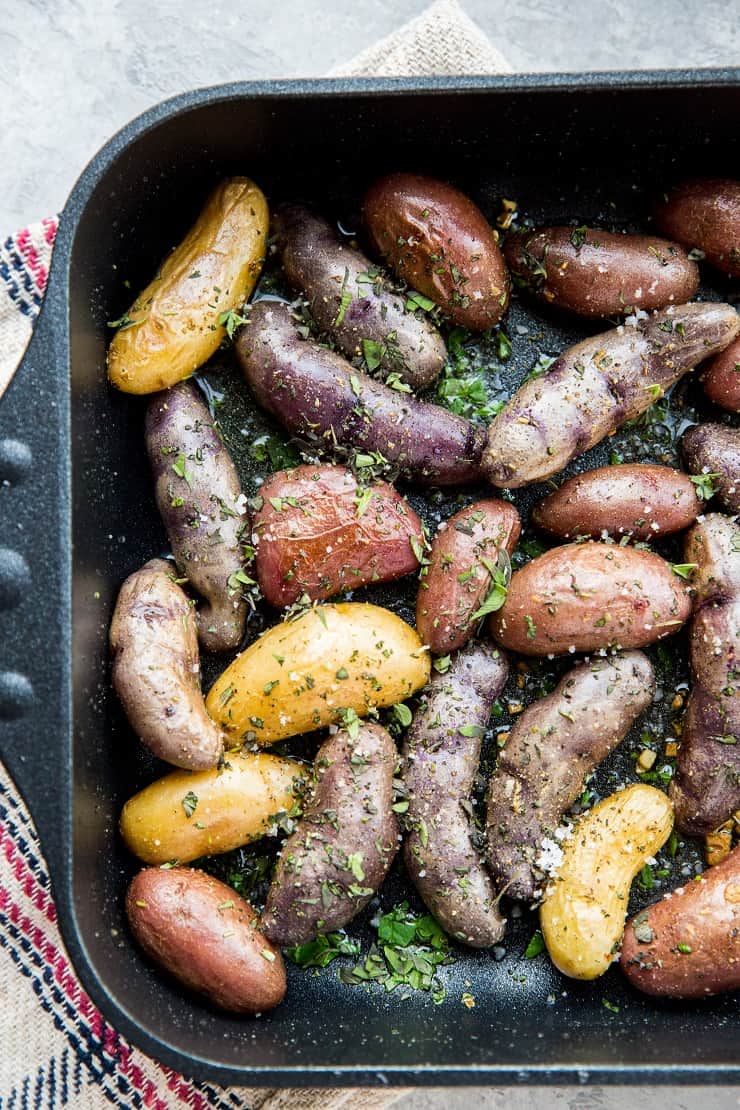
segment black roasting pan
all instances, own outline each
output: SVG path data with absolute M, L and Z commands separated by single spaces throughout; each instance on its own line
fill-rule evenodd
M 257 1020 L 235 1020 L 186 997 L 148 967 L 127 938 L 121 896 L 133 866 L 116 837 L 116 817 L 125 798 L 154 772 L 134 745 L 109 689 L 106 634 L 114 598 L 124 576 L 164 547 L 142 446 L 141 403 L 110 391 L 103 371 L 109 321 L 120 314 L 163 256 L 192 220 L 212 182 L 227 173 L 248 173 L 271 196 L 304 196 L 349 217 L 368 180 L 390 169 L 407 168 L 451 179 L 471 192 L 491 216 L 501 196 L 516 197 L 534 217 L 638 220 L 651 191 L 667 180 L 693 174 L 740 177 L 740 69 L 658 73 L 245 83 L 187 93 L 150 110 L 113 138 L 85 170 L 63 211 L 46 298 L 29 351 L 0 408 L 0 753 L 31 808 L 50 870 L 64 941 L 84 986 L 109 1021 L 132 1042 L 190 1077 L 226 1084 L 301 1085 L 732 1082 L 740 1079 L 738 997 L 685 1005 L 655 1003 L 630 991 L 614 969 L 598 984 L 563 981 L 546 959 L 522 960 L 523 948 L 536 923 L 519 919 L 503 960 L 465 951 L 447 973 L 448 996 L 440 1006 L 419 992 L 409 999 L 339 983 L 335 965 L 316 975 L 291 968 L 288 1000 L 276 1011 Z M 571 342 L 568 325 L 546 322 L 550 343 Z M 474 1009 L 460 1005 L 465 989 L 476 997 Z

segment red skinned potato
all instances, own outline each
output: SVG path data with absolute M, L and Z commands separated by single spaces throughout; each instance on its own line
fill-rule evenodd
M 553 692 L 533 702 L 516 720 L 500 756 L 488 788 L 486 828 L 489 867 L 498 885 L 512 898 L 531 902 L 540 876 L 536 865 L 545 837 L 554 835 L 563 815 L 582 793 L 584 780 L 622 740 L 637 717 L 649 707 L 655 690 L 654 670 L 646 656 L 636 651 L 613 657 L 582 662 L 566 673 Z
M 665 194 L 655 213 L 656 224 L 663 233 L 687 247 L 700 250 L 708 262 L 731 276 L 740 277 L 740 181 L 729 179 L 703 179 L 684 183 Z
M 723 992 L 740 989 L 740 846 L 721 863 L 693 879 L 667 897 L 641 911 L 631 919 L 626 928 L 620 958 L 621 969 L 635 988 L 651 995 L 670 998 L 697 999 Z
M 177 867 L 172 869 L 150 868 L 141 871 L 130 884 L 126 898 L 126 910 L 131 930 L 136 940 L 148 956 L 186 987 L 203 996 L 219 1008 L 239 1014 L 257 1014 L 273 1008 L 281 1002 L 286 992 L 286 974 L 281 952 L 259 932 L 259 919 L 253 908 L 230 887 L 202 871 Z
M 377 482 L 361 488 L 351 471 L 339 466 L 304 465 L 291 470 L 277 472 L 267 479 L 260 491 L 264 503 L 253 519 L 257 574 L 262 591 L 269 602 L 279 608 L 290 605 L 305 593 L 315 601 L 370 583 L 387 582 L 417 571 L 425 542 L 421 521 L 409 504 L 386 482 Z
M 203 396 L 193 382 L 184 382 L 167 391 L 153 395 L 146 411 L 145 436 L 155 484 L 155 496 L 179 571 L 203 600 L 197 614 L 199 641 L 206 651 L 234 650 L 243 638 L 248 604 L 236 576 L 242 569 L 244 560 L 242 544 L 248 541 L 249 520 L 238 474 L 231 457 L 216 427 Z
M 505 926 L 494 887 L 478 849 L 474 847 L 471 837 L 474 827 L 470 797 L 478 767 L 482 741 L 493 705 L 508 677 L 508 664 L 502 652 L 489 644 L 475 643 L 457 653 L 445 674 L 435 672 L 419 703 L 405 741 L 403 775 L 409 804 L 405 820 L 408 832 L 404 842 L 405 867 L 425 903 L 443 927 L 454 938 L 473 947 L 490 947 L 501 939 Z
M 507 238 L 504 253 L 510 271 L 524 282 L 527 288 L 545 302 L 587 317 L 607 317 L 628 314 L 638 309 L 652 310 L 686 302 L 695 295 L 699 284 L 699 268 L 678 244 L 651 236 L 617 234 L 593 228 L 556 226 L 515 232 Z
M 590 338 L 566 350 L 545 375 L 526 381 L 490 424 L 482 470 L 495 486 L 517 488 L 556 475 L 573 459 L 646 409 L 684 374 L 707 357 L 726 348 L 740 332 L 740 318 L 734 308 L 728 304 L 695 303 L 670 308 Z
M 328 222 L 300 204 L 283 204 L 277 210 L 273 219 L 273 228 L 286 275 L 292 286 L 306 295 L 311 313 L 322 331 L 329 333 L 348 358 L 362 357 L 369 370 L 377 370 L 385 376 L 393 372 L 415 389 L 427 386 L 438 377 L 447 356 L 443 338 L 422 313 L 406 306 L 412 304 L 406 294 L 398 292 L 358 249 L 340 238 Z
M 291 434 L 310 440 L 313 445 L 332 451 L 336 446 L 361 452 L 378 452 L 406 476 L 426 485 L 457 485 L 478 479 L 485 432 L 465 419 L 435 405 L 425 403 L 364 375 L 335 353 L 301 337 L 296 330 L 298 324 L 286 303 L 262 300 L 252 307 L 248 325 L 240 329 L 235 348 L 244 376 L 259 403 L 280 421 Z
M 532 509 L 532 520 L 540 529 L 563 539 L 574 539 L 578 537 L 629 536 L 639 540 L 650 540 L 686 529 L 702 511 L 702 503 L 690 478 L 680 471 L 655 464 L 622 464 L 597 468 L 571 478 Z
M 381 726 L 365 722 L 329 736 L 319 748 L 314 763 L 316 780 L 295 830 L 283 844 L 268 894 L 262 922 L 266 936 L 282 947 L 303 944 L 319 934 L 343 927 L 362 910 L 383 881 L 398 850 L 398 822 L 393 809 L 393 781 L 399 754 L 391 737 Z
M 702 475 L 707 475 L 704 485 L 706 500 L 713 496 L 729 513 L 740 513 L 740 430 L 721 424 L 706 423 L 692 426 L 683 435 L 681 445 L 683 460 L 690 473 L 700 480 Z
M 474 202 L 453 186 L 432 178 L 406 173 L 395 173 L 376 181 L 366 193 L 363 202 L 363 218 L 373 250 L 385 259 L 397 276 L 434 301 L 455 324 L 474 330 L 486 330 L 498 322 L 508 306 L 510 284 L 507 270 L 492 228 Z
M 200 685 L 200 664 L 194 611 L 190 601 L 175 580 L 174 564 L 154 559 L 126 579 L 119 592 L 110 628 L 109 639 L 112 658 L 112 682 L 132 727 L 145 745 L 158 757 L 177 767 L 192 770 L 203 770 L 216 767 L 224 750 L 225 735 L 207 713 Z
M 501 552 L 511 555 L 520 536 L 521 524 L 516 507 L 502 500 L 486 500 L 474 503 L 457 513 L 442 525 L 433 540 L 426 572 L 420 583 L 416 609 L 416 628 L 424 644 L 428 644 L 433 654 L 444 655 L 463 646 L 472 636 L 475 629 L 474 615 L 483 604 L 492 586 L 494 572 Z
M 740 525 L 721 514 L 709 514 L 694 526 L 686 538 L 684 557 L 687 563 L 697 565 L 691 583 L 695 592 L 694 613 L 690 628 L 689 652 L 693 682 L 684 719 L 676 771 L 670 791 L 679 827 L 690 835 L 707 834 L 727 820 L 740 806 L 740 608 Z
M 687 584 L 672 572 L 670 565 L 658 555 L 645 550 L 608 544 L 588 542 L 557 547 L 534 559 L 512 575 L 504 605 L 490 619 L 491 634 L 503 647 L 527 655 L 554 655 L 619 647 L 626 649 L 645 646 L 675 632 L 689 618 L 690 606 Z
M 740 340 L 738 340 L 708 362 L 701 375 L 701 380 L 705 393 L 712 402 L 733 413 L 740 413 Z

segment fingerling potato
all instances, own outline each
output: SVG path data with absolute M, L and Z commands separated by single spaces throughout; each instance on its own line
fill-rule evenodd
M 121 813 L 120 828 L 123 839 L 130 851 L 145 863 L 156 865 L 174 861 L 185 863 L 201 857 L 230 851 L 264 835 L 276 814 L 292 810 L 306 771 L 303 764 L 264 753 L 230 752 L 219 769 L 189 773 L 181 771 L 172 772 L 150 784 L 126 802 Z
M 378 482 L 361 487 L 352 472 L 340 466 L 305 465 L 271 475 L 260 489 L 262 506 L 253 517 L 253 538 L 256 549 L 256 571 L 263 594 L 271 604 L 281 609 L 305 594 L 315 601 L 367 584 L 392 581 L 417 570 L 425 542 L 421 521 L 409 504 L 388 483 Z
M 177 581 L 174 564 L 155 558 L 125 580 L 118 595 L 109 633 L 109 641 L 112 658 L 112 682 L 132 727 L 144 744 L 158 757 L 176 766 L 196 770 L 217 766 L 224 748 L 225 735 L 206 710 L 200 685 L 200 664 L 194 608 Z
M 293 287 L 305 294 L 311 313 L 321 330 L 330 334 L 348 359 L 362 358 L 368 371 L 374 370 L 385 376 L 394 373 L 416 390 L 430 385 L 439 375 L 446 357 L 446 348 L 441 335 L 414 305 L 414 301 L 393 287 L 386 277 L 355 247 L 340 239 L 328 222 L 300 204 L 283 204 L 276 210 L 273 226 L 285 273 Z
M 538 528 L 566 540 L 580 537 L 629 536 L 637 540 L 652 540 L 687 528 L 702 510 L 702 503 L 690 478 L 678 470 L 654 464 L 639 463 L 614 465 L 597 468 L 567 479 L 560 487 L 535 506 L 531 518 Z
M 248 607 L 238 575 L 244 568 L 244 544 L 249 542 L 249 521 L 238 473 L 198 388 L 193 383 L 185 382 L 152 397 L 146 411 L 145 438 L 155 483 L 155 495 L 178 569 L 203 600 L 197 612 L 198 637 L 205 651 L 225 651 L 237 648 L 243 636 Z
M 231 311 L 239 308 L 252 292 L 261 271 L 265 253 L 268 222 L 268 205 L 260 189 L 245 176 L 226 179 L 212 191 L 199 217 L 182 242 L 165 259 L 151 283 L 141 292 L 121 321 L 108 351 L 108 376 L 112 385 L 126 393 L 143 394 L 160 391 L 190 376 L 215 353 L 227 334 L 222 320 Z
M 318 750 L 315 762 L 316 781 L 297 827 L 283 845 L 268 893 L 263 918 L 264 935 L 283 947 L 305 943 L 321 933 L 343 927 L 363 909 L 386 876 L 399 845 L 398 824 L 393 808 L 393 781 L 399 753 L 387 731 L 377 724 L 363 723 L 350 732 L 342 729 L 325 741 Z
M 370 604 L 341 603 L 308 609 L 297 619 L 286 621 L 268 630 L 233 661 L 217 680 L 207 696 L 206 707 L 231 738 L 265 746 L 285 738 L 343 721 L 349 709 L 362 718 L 374 707 L 385 707 L 404 700 L 427 682 L 431 661 L 416 632 L 392 612 Z
M 706 394 L 712 402 L 733 413 L 740 413 L 740 340 L 737 340 L 707 363 L 702 372 L 701 381 Z
M 698 249 L 710 264 L 734 277 L 740 276 L 740 180 L 724 179 L 703 179 L 684 183 L 669 191 L 657 206 L 655 217 L 658 228 L 665 234 L 689 248 Z
M 458 512 L 440 527 L 433 540 L 428 562 L 419 585 L 416 609 L 416 625 L 423 642 L 428 645 L 433 654 L 444 655 L 463 646 L 474 634 L 476 623 L 472 617 L 483 605 L 492 586 L 501 552 L 510 557 L 515 547 L 522 529 L 518 513 L 511 503 L 493 499 L 476 502 Z
M 691 608 L 687 583 L 673 573 L 669 564 L 655 553 L 632 547 L 589 542 L 555 547 L 513 573 L 503 607 L 490 617 L 490 627 L 494 638 L 505 648 L 527 655 L 540 655 L 595 651 L 613 647 L 630 648 L 642 647 L 673 633 L 687 620 Z
M 493 231 L 476 205 L 458 189 L 439 180 L 407 173 L 396 173 L 380 179 L 367 192 L 363 201 L 363 218 L 373 250 L 385 259 L 397 276 L 435 302 L 454 323 L 472 330 L 486 330 L 498 322 L 508 307 L 510 287 L 508 272 Z
M 723 861 L 703 874 L 685 882 L 684 886 L 635 915 L 626 927 L 621 954 L 621 969 L 635 988 L 651 995 L 672 998 L 702 998 L 722 992 L 740 989 L 740 846 Z
M 730 513 L 740 513 L 740 429 L 721 424 L 705 423 L 690 427 L 683 435 L 681 443 L 682 456 L 688 471 L 700 481 L 703 475 L 707 475 L 706 482 L 702 483 L 709 497 L 713 496 Z
M 631 882 L 647 861 L 660 849 L 669 837 L 673 822 L 672 807 L 665 793 L 644 784 L 634 784 L 604 799 L 578 821 L 571 837 L 562 842 L 562 860 L 556 874 L 548 883 L 540 910 L 541 931 L 551 960 L 562 973 L 573 978 L 591 980 L 603 974 L 613 961 L 623 934 Z
M 729 345 L 740 333 L 740 316 L 730 304 L 696 303 L 666 308 L 644 320 L 634 318 L 617 328 L 584 340 L 564 352 L 546 374 L 526 381 L 491 423 L 481 465 L 487 477 L 495 486 L 517 488 L 556 475 L 573 459 L 602 440 L 628 420 L 647 410 L 666 390 L 700 362 Z
M 130 927 L 136 941 L 150 958 L 186 987 L 203 996 L 221 1009 L 240 1014 L 257 1014 L 273 1008 L 281 1002 L 286 992 L 286 975 L 282 955 L 259 930 L 259 919 L 253 908 L 230 887 L 202 871 L 183 868 L 167 870 L 149 867 L 134 877 L 127 891 L 126 910 Z
M 528 289 L 545 302 L 587 317 L 608 317 L 629 314 L 637 309 L 652 310 L 686 302 L 694 296 L 699 284 L 699 268 L 678 244 L 651 236 L 617 234 L 594 228 L 554 226 L 533 230 L 518 231 L 508 236 L 504 249 L 505 258 L 510 270 Z

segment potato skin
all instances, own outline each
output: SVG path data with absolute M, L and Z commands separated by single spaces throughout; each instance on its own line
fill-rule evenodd
M 546 375 L 525 382 L 491 423 L 482 463 L 486 477 L 496 486 L 516 488 L 545 479 L 561 471 L 572 459 L 595 445 L 627 421 L 648 409 L 660 394 L 703 359 L 726 348 L 740 332 L 740 317 L 732 306 L 724 304 L 697 303 L 673 307 L 580 342 L 563 353 Z
M 616 234 L 601 229 L 556 226 L 515 232 L 506 239 L 504 255 L 511 272 L 525 282 L 528 289 L 545 302 L 587 317 L 607 317 L 627 314 L 637 309 L 652 310 L 686 302 L 694 296 L 699 286 L 699 268 L 678 244 L 651 236 Z
M 675 632 L 689 618 L 690 606 L 687 584 L 672 572 L 668 563 L 655 553 L 630 547 L 587 542 L 553 548 L 513 573 L 504 606 L 489 619 L 493 637 L 505 648 L 527 655 L 564 654 L 570 652 L 587 652 L 616 647 L 627 649 L 642 647 Z
M 598 468 L 570 478 L 533 508 L 532 521 L 541 529 L 564 540 L 585 536 L 599 538 L 607 534 L 619 537 L 627 535 L 637 540 L 651 540 L 686 529 L 702 511 L 702 503 L 690 478 L 679 470 L 655 464 L 621 464 Z
M 136 940 L 148 956 L 188 988 L 205 997 L 216 1006 L 234 1013 L 255 1014 L 274 1008 L 282 1001 L 286 992 L 286 974 L 282 954 L 259 932 L 257 915 L 253 908 L 230 887 L 202 871 L 183 868 L 168 870 L 149 868 L 136 875 L 127 891 L 126 910 L 131 930 Z
M 190 376 L 213 355 L 227 334 L 224 327 L 217 322 L 221 314 L 240 307 L 252 292 L 263 265 L 269 216 L 267 203 L 260 189 L 246 177 L 227 178 L 212 191 L 194 226 L 162 263 L 155 278 L 138 296 L 126 315 L 132 322 L 122 325 L 113 337 L 108 354 L 108 376 L 112 385 L 126 393 L 143 394 L 160 391 Z
M 709 360 L 702 372 L 701 379 L 705 393 L 711 401 L 730 412 L 740 413 L 740 340 L 737 340 L 722 352 Z
M 275 472 L 259 490 L 263 503 L 253 519 L 253 538 L 256 549 L 256 571 L 263 594 L 277 608 L 288 606 L 304 594 L 317 601 L 369 583 L 392 581 L 418 570 L 420 563 L 413 546 L 422 551 L 425 543 L 421 521 L 409 504 L 386 482 L 377 482 L 365 488 L 372 492 L 369 502 L 351 471 L 343 467 L 328 465 L 304 465 L 291 470 Z
M 409 805 L 405 821 L 409 831 L 404 842 L 404 857 L 407 871 L 428 908 L 451 936 L 469 946 L 485 948 L 496 944 L 504 934 L 505 920 L 499 910 L 496 892 L 481 857 L 471 841 L 472 822 L 462 805 L 470 806 L 470 796 L 479 763 L 482 739 L 493 704 L 506 682 L 509 666 L 503 653 L 489 645 L 474 642 L 458 653 L 445 674 L 435 672 L 415 714 L 405 740 L 403 774 Z M 473 730 L 473 735 L 463 735 L 459 729 Z
M 433 654 L 443 655 L 461 647 L 471 638 L 475 630 L 471 617 L 481 607 L 491 586 L 492 576 L 486 564 L 494 567 L 501 551 L 511 556 L 520 535 L 521 523 L 516 508 L 508 502 L 490 499 L 473 503 L 450 518 L 435 535 L 429 555 L 429 563 L 417 594 L 416 625 L 423 642 L 429 645 Z
M 656 853 L 668 839 L 673 823 L 672 808 L 667 795 L 641 782 L 621 790 L 600 802 L 577 822 L 572 837 L 562 842 L 563 859 L 556 876 L 549 881 L 540 910 L 540 926 L 551 960 L 562 973 L 573 978 L 591 980 L 608 970 L 623 934 L 629 892 L 632 880 L 648 859 Z
M 247 612 L 247 603 L 239 586 L 234 590 L 228 580 L 244 566 L 242 543 L 249 540 L 249 521 L 237 471 L 200 392 L 193 383 L 183 382 L 166 392 L 154 395 L 148 404 L 145 423 L 145 438 L 155 483 L 155 496 L 178 568 L 194 590 L 205 599 L 197 613 L 198 635 L 201 647 L 212 652 L 236 649 L 243 636 Z
M 536 862 L 544 838 L 553 834 L 563 815 L 582 793 L 584 778 L 620 743 L 635 720 L 650 705 L 655 689 L 654 669 L 643 653 L 635 651 L 614 657 L 581 662 L 567 672 L 553 692 L 531 704 L 515 722 L 488 787 L 486 828 L 489 866 L 496 882 L 511 898 L 532 901 L 538 878 Z
M 364 357 L 362 339 L 373 341 L 381 353 L 378 371 L 385 375 L 395 372 L 414 389 L 427 387 L 438 377 L 446 357 L 445 343 L 439 333 L 424 316 L 405 311 L 406 295 L 397 292 L 380 272 L 371 278 L 369 272 L 377 269 L 361 251 L 341 240 L 328 222 L 300 204 L 282 204 L 274 214 L 273 227 L 286 276 L 293 287 L 305 294 L 312 315 L 322 331 L 329 333 L 347 358 Z
M 740 513 L 740 430 L 720 424 L 706 423 L 690 427 L 683 435 L 681 445 L 683 460 L 690 473 L 697 475 L 708 473 L 717 475 L 715 499 L 730 513 Z
M 310 440 L 314 445 L 331 451 L 337 444 L 344 449 L 379 452 L 405 476 L 425 485 L 458 485 L 479 479 L 485 432 L 468 421 L 438 406 L 421 402 L 356 370 L 342 357 L 299 336 L 288 304 L 262 300 L 252 307 L 248 326 L 241 329 L 236 342 L 236 353 L 245 377 L 258 402 L 293 434 Z
M 620 961 L 622 970 L 634 987 L 651 995 L 671 998 L 696 999 L 740 988 L 740 846 L 723 861 L 672 893 L 671 898 L 658 901 L 636 915 L 626 926 Z
M 178 771 L 172 772 L 150 784 L 126 802 L 121 813 L 120 831 L 127 848 L 145 863 L 159 865 L 174 860 L 184 863 L 209 855 L 226 852 L 257 839 L 265 834 L 276 814 L 292 810 L 307 769 L 298 762 L 263 753 L 230 752 L 221 769 L 189 773 Z
M 694 613 L 690 628 L 690 662 L 693 681 L 684 721 L 675 777 L 670 786 L 679 828 L 692 835 L 706 834 L 718 827 L 740 807 L 740 580 L 740 525 L 721 514 L 709 514 L 694 526 L 686 538 L 685 561 L 698 565 L 691 582 L 695 590 Z
M 729 179 L 706 179 L 686 182 L 670 191 L 656 208 L 655 218 L 658 228 L 665 234 L 689 248 L 698 248 L 703 251 L 708 262 L 731 276 L 740 277 L 740 181 Z
M 371 707 L 385 707 L 403 700 L 427 683 L 431 660 L 414 630 L 393 613 L 377 606 L 361 603 L 340 603 L 309 609 L 296 620 L 288 620 L 268 630 L 233 661 L 213 685 L 206 700 L 207 708 L 231 738 L 264 745 L 341 721 L 343 709 L 351 708 L 360 716 L 366 716 Z
M 474 330 L 486 330 L 498 322 L 508 307 L 510 288 L 509 275 L 492 229 L 476 205 L 458 189 L 439 180 L 408 173 L 395 173 L 375 181 L 363 198 L 363 218 L 373 250 L 386 260 L 398 277 L 433 300 L 455 324 Z
M 399 846 L 398 822 L 393 809 L 393 780 L 399 754 L 389 734 L 378 724 L 362 723 L 354 740 L 344 729 L 329 737 L 320 747 L 315 759 L 316 782 L 295 832 L 283 844 L 268 894 L 262 921 L 265 935 L 282 947 L 305 943 L 319 934 L 343 927 L 362 910 L 385 878 Z
M 174 564 L 154 558 L 125 580 L 118 595 L 109 633 L 109 641 L 112 660 L 112 682 L 132 727 L 144 744 L 158 757 L 178 767 L 197 770 L 216 766 L 224 750 L 224 733 L 206 711 L 200 686 L 200 664 L 194 611 L 183 590 L 176 584 Z

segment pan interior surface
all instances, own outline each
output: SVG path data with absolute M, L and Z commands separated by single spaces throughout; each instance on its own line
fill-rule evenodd
M 66 216 L 77 219 L 68 269 L 71 380 L 73 541 L 73 796 L 67 901 L 95 995 L 122 1030 L 158 1056 L 196 1077 L 256 1083 L 479 1082 L 487 1075 L 531 1082 L 577 1074 L 616 1081 L 707 1077 L 707 1069 L 731 1068 L 737 1061 L 737 1000 L 729 997 L 689 1005 L 657 1003 L 630 991 L 616 968 L 594 984 L 565 980 L 544 957 L 524 958 L 537 919 L 526 912 L 510 921 L 502 955 L 456 948 L 456 962 L 443 970 L 445 999 L 340 983 L 337 962 L 317 973 L 290 967 L 288 997 L 277 1010 L 253 1020 L 234 1019 L 192 999 L 151 969 L 129 941 L 121 895 L 135 868 L 117 836 L 117 818 L 124 801 L 161 770 L 135 741 L 110 688 L 106 633 L 118 589 L 124 577 L 167 547 L 156 509 L 143 440 L 144 399 L 115 395 L 104 379 L 110 320 L 118 318 L 193 220 L 213 182 L 228 174 L 248 174 L 272 200 L 295 198 L 311 201 L 347 228 L 357 228 L 358 204 L 367 183 L 388 170 L 406 169 L 450 180 L 470 194 L 493 222 L 503 197 L 516 200 L 521 216 L 540 222 L 643 228 L 654 190 L 684 176 L 738 176 L 740 87 L 705 84 L 630 88 L 608 83 L 586 87 L 459 89 L 307 95 L 298 91 L 209 98 L 146 127 L 100 170 L 88 199 Z M 553 355 L 598 327 L 573 322 L 518 298 L 504 324 L 514 352 L 489 380 L 496 396 L 508 396 L 542 355 Z M 217 357 L 201 378 L 230 401 L 218 412 L 249 492 L 265 469 L 254 458 L 253 439 L 276 428 L 252 404 L 228 354 Z M 633 779 L 627 742 L 595 782 L 602 793 Z M 403 897 L 418 904 L 398 862 L 381 896 L 384 910 Z M 414 585 L 366 595 L 410 618 Z M 367 948 L 374 935 L 368 911 L 351 930 Z M 575 469 L 606 463 L 614 442 L 592 451 Z M 732 292 L 719 277 L 702 294 L 720 300 Z M 678 883 L 679 871 L 663 888 L 637 894 L 644 904 Z M 445 516 L 458 505 L 453 492 L 433 506 Z M 702 402 L 692 384 L 683 400 L 689 414 Z M 524 514 L 542 487 L 516 498 Z M 679 865 L 691 869 L 699 857 L 689 845 Z M 472 347 L 471 358 L 493 365 L 484 349 Z M 639 456 L 640 429 L 624 449 Z M 685 655 L 683 641 L 668 641 L 669 652 Z M 656 714 L 653 729 L 669 725 Z

